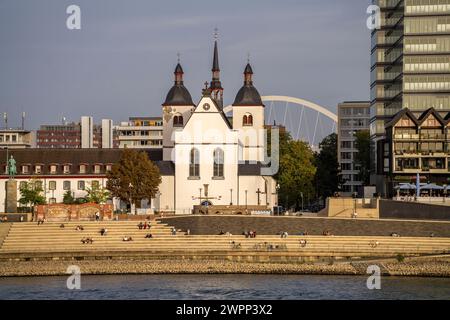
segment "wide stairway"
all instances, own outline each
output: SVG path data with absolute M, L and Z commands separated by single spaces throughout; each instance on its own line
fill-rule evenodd
M 38 226 L 37 223 L 12 223 L 0 249 L 0 258 L 11 257 L 15 255 L 19 257 L 46 256 L 56 257 L 61 256 L 114 256 L 127 255 L 184 256 L 194 255 L 199 256 L 233 256 L 254 255 L 326 257 L 377 257 L 394 256 L 398 254 L 407 255 L 446 254 L 450 253 L 450 238 L 368 237 L 332 236 L 289 236 L 283 239 L 276 235 L 259 235 L 255 238 L 249 239 L 239 235 L 186 235 L 182 232 L 178 231 L 176 235 L 172 235 L 171 227 L 156 221 L 151 221 L 151 229 L 139 230 L 136 221 L 103 221 L 99 222 L 75 222 L 65 223 L 65 228 L 60 228 L 60 223 L 47 223 Z M 91 244 L 81 243 L 81 238 L 91 238 L 95 241 Z M 99 231 L 103 228 L 109 229 L 107 236 L 101 236 Z M 123 236 L 132 237 L 133 241 L 123 241 Z M 83 225 L 84 231 L 75 230 L 77 225 Z M 153 238 L 144 238 L 149 233 L 153 234 Z M 302 245 L 301 240 L 307 240 Z

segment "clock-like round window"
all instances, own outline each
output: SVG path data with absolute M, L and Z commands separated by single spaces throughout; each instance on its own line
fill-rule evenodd
M 210 109 L 210 105 L 207 103 L 206 102 L 203 106 L 203 108 L 206 112 L 207 111 Z

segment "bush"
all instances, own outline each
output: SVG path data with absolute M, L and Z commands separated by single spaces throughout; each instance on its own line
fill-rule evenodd
M 400 263 L 404 262 L 405 258 L 402 254 L 397 254 L 396 258 L 399 263 Z

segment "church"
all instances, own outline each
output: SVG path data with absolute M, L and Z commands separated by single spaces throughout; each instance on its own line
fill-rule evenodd
M 236 95 L 232 106 L 224 108 L 223 101 L 223 90 L 220 75 L 217 38 L 214 43 L 214 50 L 211 82 L 205 84 L 200 101 L 195 105 L 190 93 L 183 83 L 184 72 L 179 61 L 174 72 L 174 84 L 170 89 L 162 106 L 163 138 L 163 148 L 145 150 L 148 156 L 159 168 L 162 179 L 157 196 L 149 201 L 142 201 L 140 206 L 141 212 L 171 214 L 212 213 L 249 214 L 268 213 L 277 203 L 277 184 L 273 177 L 279 162 L 266 154 L 267 142 L 264 119 L 264 105 L 260 95 L 253 84 L 253 71 L 249 62 L 244 69 L 243 85 Z M 66 193 L 70 192 L 75 199 L 85 197 L 87 187 L 99 186 L 106 187 L 106 174 L 120 159 L 123 149 L 92 148 L 88 149 L 56 149 L 29 148 L 25 149 L 0 150 L 0 158 L 5 159 L 13 156 L 17 164 L 17 194 L 20 198 L 20 187 L 31 180 L 35 180 L 41 183 L 46 202 L 50 204 L 62 203 Z M 4 212 L 6 205 L 5 185 L 9 178 L 6 172 L 6 163 L 0 163 L 0 208 Z M 123 209 L 125 204 L 118 199 L 113 199 L 114 210 Z M 276 143 L 273 139 L 276 134 L 272 135 L 272 151 Z
M 168 93 L 165 101 L 162 106 L 163 118 L 163 162 L 165 167 L 172 168 L 171 174 L 163 174 L 159 193 L 154 202 L 155 211 L 163 211 L 173 208 L 176 214 L 189 214 L 196 208 L 201 211 L 206 207 L 213 211 L 248 214 L 255 212 L 267 211 L 277 204 L 277 186 L 270 170 L 263 170 L 268 166 L 266 152 L 267 139 L 265 132 L 264 106 L 260 94 L 253 84 L 253 71 L 249 61 L 245 68 L 243 85 L 236 95 L 232 107 L 232 117 L 227 116 L 223 103 L 223 89 L 220 77 L 218 46 L 216 38 L 214 45 L 211 82 L 205 84 L 200 101 L 194 104 L 190 93 L 183 83 L 184 72 L 179 61 L 174 72 L 174 84 Z

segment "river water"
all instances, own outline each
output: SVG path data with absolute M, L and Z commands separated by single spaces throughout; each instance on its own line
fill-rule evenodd
M 0 278 L 0 299 L 136 299 L 225 299 L 229 300 L 246 299 L 250 300 L 281 299 L 382 299 L 386 300 L 413 299 L 443 299 L 450 300 L 450 279 L 438 278 L 381 277 L 381 290 L 369 290 L 366 285 L 367 277 L 357 276 L 321 276 L 299 275 L 133 275 L 89 276 L 81 276 L 81 288 L 77 290 L 69 290 L 66 285 L 67 277 L 22 277 Z

